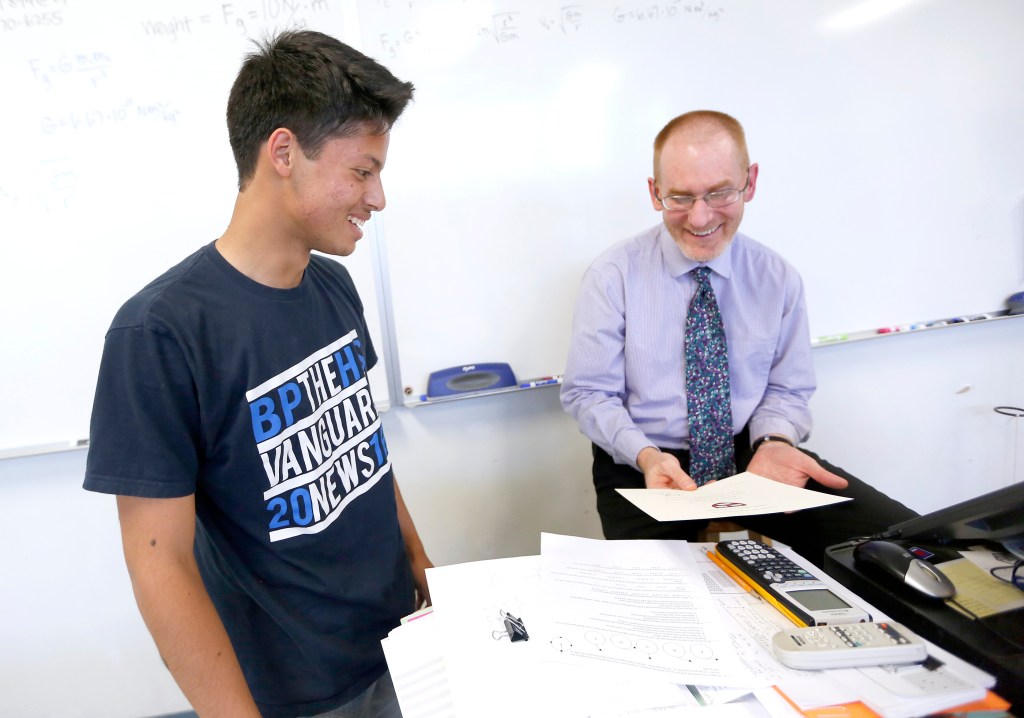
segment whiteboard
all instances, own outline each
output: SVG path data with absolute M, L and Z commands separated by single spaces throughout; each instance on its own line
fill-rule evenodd
M 286 27 L 314 27 L 347 40 L 417 85 L 416 99 L 395 130 L 384 178 L 389 208 L 371 222 L 367 243 L 346 260 L 363 298 L 381 364 L 371 375 L 374 396 L 386 406 L 390 384 L 416 398 L 434 370 L 472 363 L 507 360 L 521 379 L 559 373 L 564 363 L 572 307 L 581 273 L 602 248 L 656 222 L 646 191 L 652 137 L 671 116 L 700 106 L 721 109 L 741 118 L 762 174 L 742 229 L 790 258 L 806 279 L 814 336 L 997 309 L 1024 280 L 1024 183 L 1015 167 L 1024 152 L 1024 101 L 1016 74 L 1024 64 L 1024 4 L 1015 0 L 891 2 L 898 11 L 880 21 L 840 28 L 833 23 L 862 0 L 662 2 L 430 0 L 268 0 L 130 3 L 125 0 L 51 0 L 33 3 L 0 3 L 0 91 L 5 99 L 6 160 L 0 164 L 0 315 L 3 381 L 0 450 L 85 439 L 104 332 L 119 305 L 152 278 L 222 232 L 230 215 L 236 179 L 223 120 L 227 91 L 251 38 Z
M 222 233 L 228 222 L 236 194 L 237 178 L 224 120 L 228 92 L 245 53 L 253 49 L 250 39 L 290 27 L 313 27 L 343 38 L 359 34 L 341 3 L 322 0 L 136 3 L 125 0 L 51 0 L 33 3 L 0 2 L 0 94 L 4 99 L 5 158 L 0 164 L 0 235 L 4 244 L 0 293 L 3 334 L 3 411 L 0 415 L 0 450 L 64 444 L 85 438 L 104 334 L 119 305 L 152 279 Z M 388 400 L 372 250 L 361 244 L 358 251 L 346 260 L 365 304 L 372 337 L 382 361 L 369 377 L 379 406 Z
M 757 195 L 747 208 L 742 231 L 783 253 L 805 277 L 813 337 L 1000 309 L 1024 279 L 1024 100 L 1019 73 L 1024 66 L 1024 4 L 1018 0 L 865 2 L 861 0 L 758 0 L 465 2 L 461 0 L 360 0 L 363 49 L 418 86 L 416 100 L 393 137 L 386 180 L 390 205 L 381 225 L 388 238 L 389 283 L 401 383 L 413 399 L 423 393 L 432 370 L 481 362 L 509 362 L 520 380 L 563 371 L 573 302 L 584 267 L 604 248 L 660 221 L 646 193 L 653 137 L 670 118 L 689 109 L 715 108 L 737 116 L 746 126 L 752 159 L 761 165 Z M 876 21 L 858 22 L 857 11 L 885 6 L 895 11 Z

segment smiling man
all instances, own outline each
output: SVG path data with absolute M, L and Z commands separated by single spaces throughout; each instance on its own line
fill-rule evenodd
M 774 251 L 739 232 L 746 204 L 755 197 L 759 168 L 750 162 L 743 129 L 735 119 L 718 111 L 695 111 L 672 119 L 655 138 L 653 176 L 648 181 L 649 198 L 663 220 L 657 225 L 604 251 L 586 271 L 579 291 L 561 399 L 593 446 L 593 476 L 604 535 L 616 539 L 694 539 L 707 522 L 656 522 L 622 497 L 615 488 L 665 488 L 687 490 L 746 470 L 783 483 L 853 497 L 854 501 L 795 514 L 735 518 L 750 529 L 784 542 L 820 566 L 827 546 L 860 535 L 869 535 L 916 514 L 905 507 L 798 446 L 808 438 L 812 426 L 808 404 L 815 387 L 803 286 L 797 271 Z
M 431 566 L 398 488 L 366 375 L 377 359 L 354 284 L 343 264 L 312 251 L 344 257 L 354 251 L 368 219 L 386 205 L 381 180 L 392 126 L 413 96 L 413 88 L 368 57 L 326 35 L 306 31 L 282 33 L 245 59 L 228 98 L 227 121 L 240 189 L 225 233 L 146 286 L 120 309 L 107 333 L 94 404 L 85 489 L 117 495 L 124 553 L 138 606 L 166 665 L 199 715 L 245 717 L 401 718 L 380 641 L 427 597 L 425 570 Z

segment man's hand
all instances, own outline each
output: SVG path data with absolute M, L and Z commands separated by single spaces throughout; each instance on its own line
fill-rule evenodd
M 637 463 L 644 475 L 646 488 L 653 489 L 670 489 L 693 490 L 697 488 L 695 482 L 683 471 L 677 458 L 671 454 L 663 452 L 654 447 L 644 447 L 637 456 Z
M 813 479 L 824 486 L 834 489 L 843 489 L 849 484 L 845 479 L 823 468 L 811 457 L 786 443 L 778 441 L 769 441 L 760 445 L 746 469 L 754 474 L 789 485 L 804 488 L 809 479 Z

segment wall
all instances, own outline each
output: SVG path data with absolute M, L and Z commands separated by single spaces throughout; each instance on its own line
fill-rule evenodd
M 0 461 L 0 500 L 7 518 L 0 529 L 0 542 L 5 548 L 5 576 L 0 589 L 0 645 L 0 714 L 30 718 L 136 718 L 184 710 L 187 705 L 161 665 L 136 610 L 122 562 L 113 499 L 80 490 L 85 454 L 77 452 Z M 993 413 L 993 405 L 1024 405 L 1024 381 L 1019 370 L 1019 357 L 1024 355 L 1024 319 L 1006 320 L 815 349 L 820 388 L 813 402 L 817 425 L 808 446 L 923 513 L 1024 479 L 1024 422 Z M 489 558 L 537 554 L 540 531 L 599 538 L 600 533 L 589 476 L 589 446 L 557 404 L 557 389 L 547 389 L 385 412 L 384 422 L 401 487 L 433 561 L 439 565 Z
M 1020 370 L 1020 357 L 1024 356 L 1024 316 L 994 321 L 817 348 L 814 352 L 819 388 L 812 402 L 816 426 L 807 445 L 836 464 L 869 481 L 922 514 L 1024 480 L 1024 421 L 993 412 L 995 406 L 1024 407 L 1024 375 Z

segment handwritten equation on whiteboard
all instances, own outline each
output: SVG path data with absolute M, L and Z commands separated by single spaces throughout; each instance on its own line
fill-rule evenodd
M 176 41 L 182 37 L 201 32 L 206 27 L 228 27 L 247 37 L 269 25 L 281 28 L 312 27 L 311 18 L 331 11 L 331 0 L 259 0 L 255 3 L 235 2 L 214 2 L 200 3 L 209 7 L 192 14 L 180 11 L 180 4 L 170 4 L 172 10 L 164 14 L 138 18 L 139 27 L 147 37 Z M 104 3 L 84 2 L 80 0 L 0 0 L 0 36 L 18 34 L 41 33 L 76 25 L 76 13 L 102 13 L 108 10 L 120 14 L 122 7 L 104 7 Z M 152 11 L 154 3 L 141 3 L 134 8 L 143 12 Z
M 34 31 L 44 31 L 48 28 L 61 27 L 66 21 L 65 13 L 69 5 L 69 0 L 0 0 L 0 36 L 11 33 Z
M 444 0 L 363 0 L 359 7 L 363 26 L 389 29 L 363 35 L 369 52 L 383 58 L 396 59 L 420 45 L 432 46 L 443 38 L 463 40 L 467 38 L 498 46 L 524 41 L 635 26 L 690 21 L 718 22 L 727 13 L 721 4 L 711 1 L 663 0 L 659 2 L 624 2 L 613 4 L 601 1 L 572 3 L 530 3 L 525 10 L 520 3 L 509 3 L 508 9 L 496 12 L 493 5 L 488 7 Z
M 102 143 L 144 138 L 156 145 L 171 132 L 196 131 L 212 137 L 222 130 L 223 107 L 228 93 L 223 77 L 234 74 L 244 54 L 252 50 L 252 41 L 282 29 L 316 28 L 339 35 L 341 0 L 199 0 L 189 3 L 125 3 L 115 0 L 0 0 L 0 65 L 6 68 L 0 82 L 2 96 L 16 99 L 21 112 L 11 121 L 32 151 L 22 163 L 10 162 L 7 172 L 0 166 L 0 206 L 23 211 L 62 212 L 73 208 L 80 189 L 95 179 L 96 169 L 90 169 L 90 148 Z
M 204 26 L 220 24 L 232 28 L 244 37 L 250 37 L 254 29 L 270 26 L 281 28 L 310 28 L 309 16 L 330 12 L 331 4 L 326 0 L 261 0 L 256 6 L 248 7 L 241 4 L 227 3 L 216 4 L 214 12 L 194 15 L 174 14 L 162 18 L 142 20 L 142 25 L 147 36 L 163 38 L 175 41 L 181 36 L 201 31 Z

